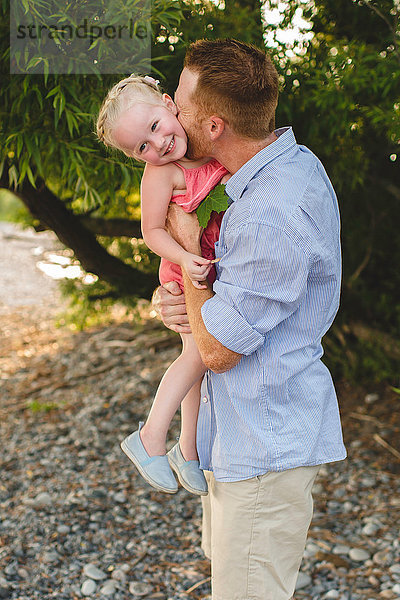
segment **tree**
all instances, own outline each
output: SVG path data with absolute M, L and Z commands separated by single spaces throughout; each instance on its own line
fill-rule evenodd
M 107 89 L 118 80 L 118 75 L 50 75 L 46 74 L 8 75 L 7 26 L 8 22 L 7 3 L 2 1 L 2 106 L 0 114 L 1 166 L 0 186 L 14 191 L 32 214 L 36 229 L 52 229 L 66 246 L 71 248 L 84 269 L 95 274 L 105 283 L 105 295 L 149 297 L 156 284 L 155 270 L 156 262 L 139 244 L 135 256 L 127 256 L 121 236 L 140 237 L 138 191 L 142 165 L 101 147 L 93 135 L 94 119 Z M 176 82 L 188 40 L 184 30 L 194 27 L 194 39 L 209 34 L 228 37 L 240 22 L 250 32 L 247 41 L 256 33 L 258 41 L 262 44 L 262 33 L 259 0 L 229 1 L 223 11 L 210 1 L 199 8 L 195 3 L 172 0 L 156 0 L 151 6 L 150 24 L 153 32 L 152 67 L 163 79 L 167 76 L 171 93 Z M 46 2 L 32 4 L 32 0 L 26 0 L 16 7 L 22 12 L 26 5 L 32 5 L 38 28 L 44 21 Z M 26 62 L 33 74 L 46 61 L 44 51 L 39 62 L 29 55 Z M 87 9 L 95 14 L 101 13 L 100 5 L 108 6 L 113 3 L 89 1 Z M 98 62 L 108 60 L 109 48 L 103 49 L 98 43 Z M 62 16 L 63 6 L 60 2 L 57 16 L 60 29 L 65 25 Z M 128 20 L 129 2 L 118 4 Z M 126 64 L 121 60 L 121 74 L 126 73 Z M 216 31 L 208 27 L 210 19 L 215 23 Z M 23 60 L 17 55 L 16 62 Z
M 321 158 L 337 191 L 342 219 L 342 237 L 344 272 L 341 308 L 334 327 L 325 340 L 329 363 L 335 373 L 357 381 L 391 381 L 397 385 L 400 352 L 397 342 L 400 325 L 400 312 L 398 304 L 400 244 L 396 217 L 400 196 L 399 146 L 400 142 L 400 104 L 399 3 L 395 0 L 362 0 L 350 2 L 346 0 L 316 0 L 312 3 L 294 0 L 283 9 L 279 23 L 270 27 L 269 40 L 275 40 L 274 54 L 282 74 L 282 90 L 277 121 L 281 124 L 289 123 L 293 125 L 299 142 L 307 145 Z M 279 27 L 288 28 L 301 16 L 305 20 L 306 40 L 299 43 L 295 40 L 290 48 L 280 41 Z M 271 0 L 270 5 L 277 9 L 278 2 Z
M 102 148 L 93 134 L 94 120 L 107 89 L 120 77 L 126 74 L 127 65 L 121 61 L 121 75 L 67 75 L 35 74 L 36 63 L 28 60 L 27 69 L 32 68 L 33 74 L 9 75 L 9 62 L 10 49 L 7 45 L 9 16 L 7 3 L 3 0 L 1 4 L 1 73 L 2 79 L 0 121 L 0 141 L 1 187 L 13 190 L 24 203 L 33 216 L 37 227 L 53 229 L 63 243 L 72 249 L 84 268 L 100 277 L 118 294 L 148 297 L 157 282 L 153 268 L 148 274 L 134 258 L 124 261 L 106 250 L 107 243 L 101 244 L 94 233 L 140 236 L 139 221 L 128 219 L 138 202 L 137 194 L 141 168 L 137 163 Z M 150 24 L 155 38 L 161 27 L 167 29 L 179 24 L 182 17 L 179 5 L 175 0 L 156 0 L 152 5 Z M 30 7 L 40 23 L 48 3 L 27 1 L 22 5 Z M 107 59 L 105 46 L 96 53 L 99 62 Z M 52 16 L 61 26 L 62 20 L 56 13 Z M 123 11 L 128 9 L 129 2 L 119 5 Z M 104 220 L 111 215 L 118 219 Z M 96 212 L 96 219 L 88 220 Z
M 178 85 L 178 81 L 187 47 L 197 39 L 235 38 L 247 43 L 251 43 L 261 48 L 264 48 L 264 29 L 261 16 L 261 0 L 226 0 L 226 2 L 216 2 L 212 0 L 202 0 L 198 2 L 194 0 L 181 0 L 180 4 L 183 16 L 181 23 L 169 34 L 161 28 L 158 43 L 154 49 L 153 55 L 157 60 L 161 55 L 173 57 L 173 60 L 161 60 L 162 68 L 162 83 L 168 93 L 172 94 Z
M 278 43 L 275 53 L 284 77 L 284 87 L 278 112 L 279 123 L 292 123 L 299 141 L 307 145 L 321 158 L 337 190 L 342 214 L 344 267 L 343 314 L 346 319 L 364 320 L 371 325 L 394 333 L 399 331 L 400 313 L 396 297 L 400 284 L 398 265 L 400 257 L 398 226 L 394 218 L 400 197 L 399 147 L 400 143 L 400 91 L 399 4 L 391 0 L 364 0 L 349 2 L 345 0 L 317 0 L 313 3 L 291 2 L 280 26 L 288 26 L 299 9 L 312 25 L 312 37 L 299 48 L 294 47 L 294 57 L 287 57 L 287 49 Z
M 152 24 L 153 32 L 152 67 L 170 94 L 175 89 L 187 44 L 198 38 L 232 37 L 261 45 L 266 40 L 280 74 L 282 87 L 277 117 L 277 125 L 292 124 L 299 142 L 305 144 L 321 158 L 338 193 L 343 225 L 344 281 L 341 321 L 363 321 L 383 331 L 399 333 L 400 317 L 397 297 L 400 284 L 398 268 L 400 253 L 397 221 L 394 217 L 400 196 L 399 152 L 400 136 L 400 103 L 399 0 L 292 0 L 288 2 L 269 0 L 263 6 L 274 12 L 274 24 L 262 19 L 259 0 L 228 0 L 224 3 L 188 0 L 158 0 L 153 5 Z M 157 261 L 136 248 L 145 259 L 137 263 L 117 237 L 95 238 L 90 231 L 115 236 L 119 233 L 138 235 L 138 185 L 141 171 L 138 164 L 101 148 L 92 135 L 93 120 L 105 91 L 118 76 L 7 76 L 6 22 L 3 22 L 2 57 L 1 160 L 4 166 L 1 183 L 6 187 L 18 185 L 18 192 L 45 226 L 56 227 L 48 208 L 58 206 L 55 197 L 84 228 L 79 237 L 87 240 L 94 256 L 98 243 L 121 259 L 130 270 L 126 273 L 123 266 L 113 278 L 115 263 L 106 257 L 88 262 L 85 248 L 78 248 L 75 241 L 59 232 L 65 242 L 73 248 L 84 265 L 109 282 L 108 294 L 127 282 L 133 285 L 123 293 L 149 294 L 155 280 L 140 276 Z M 302 40 L 295 36 L 290 43 L 281 30 L 293 28 L 297 21 L 306 33 Z M 39 214 L 40 198 L 48 198 L 46 214 Z M 59 227 L 68 220 L 59 216 L 56 220 Z

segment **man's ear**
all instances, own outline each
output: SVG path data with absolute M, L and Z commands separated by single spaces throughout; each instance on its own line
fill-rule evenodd
M 215 141 L 222 135 L 225 130 L 226 124 L 224 120 L 218 116 L 214 115 L 209 117 L 207 121 L 208 132 L 209 134 L 210 140 Z
M 177 114 L 177 108 L 173 100 L 168 94 L 164 93 L 162 96 L 162 99 L 167 108 L 175 115 Z

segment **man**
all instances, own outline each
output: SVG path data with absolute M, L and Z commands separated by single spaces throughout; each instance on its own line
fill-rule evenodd
M 311 489 L 320 464 L 345 459 L 336 395 L 328 369 L 323 365 L 321 339 L 332 323 L 339 304 L 341 266 L 339 214 L 335 194 L 321 163 L 306 147 L 298 146 L 291 128 L 273 129 L 278 93 L 278 76 L 269 58 L 259 50 L 233 40 L 201 41 L 189 47 L 175 98 L 180 122 L 188 133 L 190 158 L 214 157 L 233 174 L 225 189 L 232 202 L 222 221 L 219 241 L 216 245 L 217 279 L 212 289 L 196 290 L 184 272 L 185 298 L 174 286 L 159 289 L 156 299 L 166 324 L 175 330 L 188 331 L 186 308 L 190 327 L 208 370 L 203 382 L 197 437 L 200 465 L 208 473 L 209 495 L 204 501 L 203 548 L 212 561 L 212 600 L 288 600 L 293 593 L 312 513 Z M 175 207 L 170 214 L 169 232 L 190 252 L 199 253 L 200 231 L 195 217 Z

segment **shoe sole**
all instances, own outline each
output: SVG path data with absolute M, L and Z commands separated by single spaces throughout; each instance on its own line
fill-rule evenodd
M 136 458 L 131 452 L 127 445 L 125 440 L 123 440 L 120 445 L 122 450 L 129 459 L 135 466 L 141 475 L 150 485 L 156 489 L 165 493 L 171 494 L 175 494 L 178 490 L 178 488 L 173 490 L 164 487 L 159 484 L 150 477 L 148 475 L 142 468 L 138 462 Z
M 180 471 L 178 467 L 171 458 L 171 457 L 167 455 L 168 457 L 169 463 L 172 469 L 175 473 L 178 478 L 179 482 L 186 490 L 195 495 L 201 496 L 205 496 L 208 495 L 208 491 L 200 491 L 193 488 L 182 478 Z

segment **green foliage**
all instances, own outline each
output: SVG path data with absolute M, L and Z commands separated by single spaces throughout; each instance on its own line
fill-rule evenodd
M 322 341 L 326 352 L 324 360 L 334 376 L 335 380 L 344 379 L 355 383 L 374 384 L 385 382 L 397 383 L 399 378 L 398 368 L 400 357 L 400 347 L 397 341 L 386 334 L 359 323 L 348 325 L 335 324 Z
M 4 100 L 0 114 L 3 125 L 8 114 L 8 135 L 3 128 L 0 134 L 1 143 L 0 160 L 7 162 L 9 167 L 10 187 L 18 187 L 27 177 L 34 186 L 37 175 L 44 178 L 49 188 L 64 200 L 79 206 L 80 212 L 85 212 L 113 199 L 112 190 L 122 189 L 128 191 L 138 187 L 141 168 L 120 156 L 107 154 L 100 146 L 92 133 L 94 120 L 106 90 L 115 80 L 108 77 L 106 81 L 92 76 L 78 76 L 74 77 L 56 76 L 49 77 L 46 85 L 43 80 L 35 82 L 32 75 L 11 77 L 3 93 Z
M 96 116 L 107 91 L 113 84 L 126 74 L 126 67 L 121 61 L 120 74 L 108 75 L 8 75 L 8 13 L 4 3 L 0 17 L 2 77 L 0 120 L 0 171 L 6 164 L 9 169 L 10 188 L 18 188 L 26 178 L 35 186 L 37 177 L 43 178 L 47 186 L 68 204 L 73 203 L 76 213 L 92 211 L 98 207 L 112 204 L 115 193 L 120 190 L 127 192 L 137 191 L 143 166 L 119 153 L 107 151 L 99 144 L 93 132 Z M 155 40 L 161 27 L 166 30 L 176 26 L 181 18 L 180 5 L 174 0 L 157 0 L 152 4 L 151 25 Z M 45 7 L 35 2 L 38 19 Z M 128 3 L 119 3 L 122 10 L 129 9 Z
M 400 247 L 396 215 L 400 197 L 400 55 L 398 39 L 400 8 L 398 3 L 389 0 L 349 2 L 345 0 L 318 0 L 314 3 L 290 2 L 282 22 L 286 26 L 300 7 L 312 25 L 313 37 L 294 51 L 294 57 L 287 56 L 284 45 L 278 43 L 274 51 L 281 74 L 283 88 L 278 109 L 277 121 L 279 125 L 292 124 L 299 142 L 308 146 L 322 161 L 337 191 L 342 217 L 342 234 L 344 273 L 341 319 L 349 321 L 363 319 L 372 326 L 398 335 L 400 331 L 400 307 L 398 302 Z
M 199 224 L 203 228 L 207 227 L 212 211 L 219 213 L 228 209 L 228 198 L 225 192 L 225 184 L 219 184 L 214 188 L 200 204 L 196 211 Z
M 80 331 L 86 328 L 95 326 L 104 325 L 111 322 L 115 318 L 116 308 L 119 308 L 119 313 L 126 316 L 130 315 L 137 310 L 137 300 L 130 297 L 115 298 L 114 291 L 108 283 L 99 280 L 88 285 L 79 280 L 66 279 L 60 282 L 60 288 L 61 292 L 68 302 L 68 306 L 59 317 L 57 321 L 57 326 L 67 326 L 74 330 Z
M 115 151 L 106 150 L 97 140 L 94 132 L 96 116 L 108 89 L 132 70 L 132 64 L 126 65 L 122 59 L 112 75 L 75 75 L 37 74 L 9 75 L 9 4 L 3 1 L 0 5 L 0 66 L 2 79 L 0 113 L 0 174 L 8 171 L 9 189 L 20 191 L 25 181 L 35 187 L 40 180 L 77 215 L 88 214 L 98 217 L 136 219 L 140 218 L 139 197 L 139 185 L 143 166 Z M 103 238 L 102 242 L 112 254 L 142 270 L 154 272 L 159 260 L 136 240 L 119 239 L 113 240 Z M 167 33 L 178 25 L 182 18 L 180 4 L 174 0 L 155 0 L 151 5 L 151 25 L 154 45 L 161 29 Z M 82 315 L 76 318 L 82 323 L 90 321 L 89 316 L 108 304 L 103 301 L 89 309 L 89 289 L 81 282 L 77 280 L 72 303 L 76 308 L 80 305 L 76 297 L 77 289 L 82 295 Z M 52 2 L 27 0 L 21 4 L 13 3 L 16 11 L 29 9 L 36 12 L 37 22 L 42 22 Z M 100 11 L 118 5 L 120 11 L 129 11 L 136 0 L 122 3 L 96 2 L 90 0 L 85 4 L 88 10 Z M 97 54 L 97 59 L 106 60 L 106 50 L 112 53 L 112 48 L 106 48 L 101 56 Z M 64 17 L 61 13 L 52 15 L 61 25 Z M 132 54 L 132 62 L 137 68 L 137 56 Z M 112 292 L 107 284 L 102 284 L 107 293 Z M 131 306 L 132 300 L 125 298 L 127 305 Z M 157 54 L 160 61 L 164 58 L 161 52 Z M 94 51 L 99 52 L 100 41 Z
M 43 402 L 39 400 L 31 400 L 26 403 L 27 408 L 33 413 L 47 413 L 60 408 L 61 407 L 59 404 L 52 402 Z
M 114 319 L 117 311 L 119 317 L 137 315 L 138 298 L 127 295 L 116 294 L 114 288 L 108 283 L 97 278 L 93 281 L 88 282 L 86 277 L 74 279 L 64 279 L 59 284 L 60 290 L 67 302 L 67 307 L 59 317 L 58 326 L 66 325 L 75 330 L 82 330 L 88 327 L 109 323 Z M 117 256 L 126 263 L 146 273 L 155 273 L 158 269 L 160 258 L 148 249 L 142 240 L 134 238 L 116 238 L 102 237 L 101 241 L 103 246 L 113 255 Z
M 26 225 L 32 225 L 32 217 L 20 200 L 13 194 L 7 190 L 0 189 L 0 221 L 5 221 L 18 223 L 22 223 Z
M 11 2 L 11 35 L 12 43 L 10 56 L 13 72 L 44 73 L 46 77 L 50 72 L 67 73 L 112 73 L 116 71 L 129 72 L 133 55 L 138 66 L 148 67 L 150 54 L 151 10 L 151 3 L 128 0 L 121 2 L 114 0 L 89 0 L 77 3 L 67 3 L 60 0 L 24 0 L 20 2 Z
M 159 75 L 167 92 L 173 95 L 177 85 L 187 47 L 195 40 L 200 39 L 235 38 L 247 43 L 251 43 L 263 48 L 263 31 L 260 14 L 260 3 L 256 0 L 246 0 L 221 2 L 210 0 L 179 0 L 183 18 L 179 25 L 167 31 L 161 27 L 152 56 L 152 62 L 153 68 Z M 174 58 L 172 60 L 165 60 L 166 55 Z M 162 70 L 157 72 L 157 68 Z
M 397 213 L 400 196 L 400 101 L 399 4 L 397 0 L 292 0 L 286 3 L 279 0 L 268 0 L 266 6 L 280 13 L 279 23 L 265 25 L 265 33 L 280 75 L 282 89 L 277 116 L 277 126 L 293 125 L 298 142 L 306 145 L 320 157 L 338 193 L 343 229 L 344 280 L 341 309 L 335 330 L 326 337 L 327 359 L 334 372 L 355 379 L 367 376 L 375 381 L 384 378 L 394 381 L 395 366 L 387 344 L 345 330 L 349 323 L 364 321 L 376 332 L 385 332 L 396 339 L 400 330 L 400 307 L 398 302 L 400 250 Z M 93 133 L 95 117 L 107 89 L 119 79 L 119 75 L 22 75 L 8 76 L 8 23 L 7 2 L 1 2 L 0 43 L 2 78 L 0 117 L 0 170 L 5 164 L 9 169 L 10 187 L 18 187 L 25 181 L 36 182 L 39 176 L 76 214 L 90 212 L 95 216 L 138 218 L 140 213 L 138 193 L 142 165 L 100 146 Z M 191 41 L 201 38 L 232 37 L 261 45 L 262 35 L 258 0 L 215 2 L 208 0 L 156 0 L 152 6 L 151 24 L 153 37 L 152 69 L 165 83 L 166 91 L 174 94 L 186 49 Z M 109 310 L 113 301 L 110 297 L 92 302 L 89 297 L 110 294 L 109 286 L 97 281 L 92 288 L 80 282 L 66 282 L 80 326 L 93 321 L 105 306 Z M 158 261 L 155 256 L 127 241 L 103 238 L 102 242 L 111 252 L 143 269 L 156 270 Z M 281 28 L 291 28 L 300 15 L 303 19 L 304 40 L 283 41 Z M 23 1 L 35 6 L 40 13 L 43 2 Z M 121 76 L 127 73 L 121 65 Z

